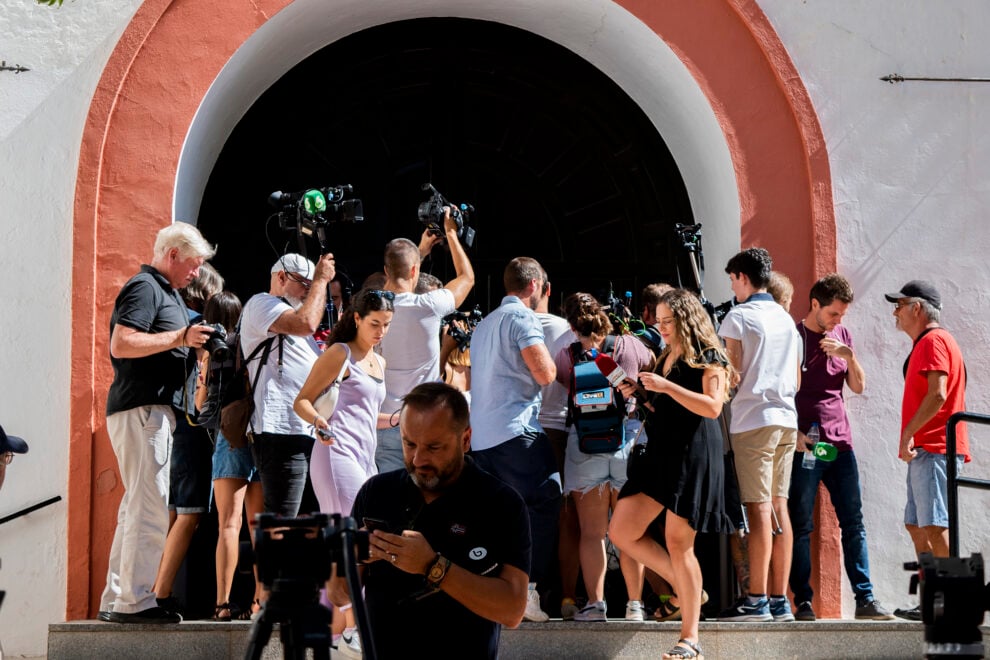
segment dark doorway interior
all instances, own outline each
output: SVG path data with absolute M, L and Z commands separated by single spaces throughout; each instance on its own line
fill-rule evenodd
M 479 303 L 487 313 L 502 298 L 501 271 L 510 257 L 533 255 L 548 269 L 557 299 L 578 289 L 604 295 L 611 284 L 618 297 L 654 281 L 678 281 L 675 260 L 680 260 L 685 284 L 693 282 L 672 228 L 675 222 L 692 223 L 691 209 L 683 181 L 663 140 L 645 115 L 615 83 L 584 60 L 559 45 L 522 30 L 495 23 L 457 19 L 422 19 L 385 25 L 362 31 L 325 47 L 289 71 L 252 105 L 227 141 L 206 187 L 198 222 L 206 237 L 221 246 L 214 263 L 241 299 L 268 287 L 268 269 L 276 257 L 274 250 L 297 249 L 295 234 L 279 230 L 266 201 L 270 193 L 350 183 L 364 203 L 365 222 L 329 226 L 329 248 L 356 283 L 381 268 L 383 244 L 400 235 L 418 241 L 423 228 L 416 219 L 417 205 L 426 198 L 420 187 L 429 180 L 452 201 L 473 203 L 477 239 L 471 255 L 478 279 L 468 306 Z M 445 281 L 454 276 L 447 257 L 439 253 L 423 267 Z

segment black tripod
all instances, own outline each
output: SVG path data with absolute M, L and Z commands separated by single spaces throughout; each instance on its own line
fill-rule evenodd
M 259 579 L 270 588 L 269 597 L 251 628 L 245 656 L 246 660 L 260 660 L 262 652 L 270 640 L 273 624 L 278 623 L 284 658 L 288 660 L 304 660 L 307 648 L 313 649 L 314 660 L 329 660 L 331 611 L 319 603 L 319 589 L 329 577 L 331 564 L 336 563 L 339 575 L 342 571 L 347 580 L 360 633 L 364 658 L 375 660 L 376 654 L 357 570 L 358 554 L 366 559 L 368 547 L 367 532 L 359 532 L 353 519 L 334 514 L 332 518 L 324 514 L 287 519 L 270 514 L 258 514 L 255 551 Z

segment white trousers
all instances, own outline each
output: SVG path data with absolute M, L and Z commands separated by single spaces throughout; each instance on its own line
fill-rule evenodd
M 100 610 L 133 614 L 157 606 L 153 589 L 165 545 L 169 522 L 168 508 L 170 460 L 175 419 L 170 405 L 139 406 L 107 417 L 108 432 L 117 461 L 124 491 L 118 512 L 117 522 L 110 553 L 106 587 L 101 597 Z

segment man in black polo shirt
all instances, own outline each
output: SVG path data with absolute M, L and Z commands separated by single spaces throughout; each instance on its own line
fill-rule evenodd
M 428 657 L 496 658 L 501 625 L 517 626 L 526 608 L 531 541 L 527 510 L 521 497 L 504 483 L 475 466 L 465 454 L 470 448 L 471 432 L 467 402 L 459 391 L 443 383 L 424 383 L 405 395 L 400 420 L 405 469 L 373 476 L 360 490 L 351 513 L 358 522 L 373 528 L 369 564 L 362 570 L 375 650 L 383 659 L 408 655 L 410 641 L 415 639 Z M 342 578 L 335 578 L 335 591 L 345 588 Z
M 99 619 L 119 623 L 179 623 L 181 617 L 158 606 L 153 588 L 168 532 L 169 471 L 172 436 L 176 423 L 172 405 L 174 395 L 183 387 L 188 349 L 202 347 L 213 331 L 205 325 L 190 325 L 187 309 L 177 290 L 189 284 L 198 274 L 200 266 L 216 252 L 193 226 L 179 221 L 159 231 L 155 242 L 154 259 L 124 285 L 117 297 L 110 323 L 110 352 L 114 375 L 107 399 L 107 427 L 124 489 L 110 553 L 106 587 L 101 597 Z

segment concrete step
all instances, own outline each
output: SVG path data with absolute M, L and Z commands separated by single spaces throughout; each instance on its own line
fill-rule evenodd
M 700 628 L 701 643 L 707 660 L 748 658 L 841 659 L 919 658 L 923 656 L 923 624 L 904 621 L 878 622 L 827 620 L 810 623 L 732 623 L 702 622 Z M 244 657 L 251 624 L 246 622 L 221 623 L 205 621 L 192 621 L 173 626 L 111 624 L 94 621 L 79 621 L 49 625 L 48 660 L 65 660 L 81 658 L 116 658 L 146 660 L 240 659 Z M 537 658 L 551 659 L 657 658 L 677 642 L 679 623 L 643 623 L 614 620 L 604 623 L 565 622 L 553 620 L 544 624 L 524 623 L 516 630 L 503 630 L 499 657 L 505 660 Z M 277 626 L 261 657 L 270 660 L 282 658 Z M 429 657 L 428 636 L 410 644 L 410 658 Z M 983 630 L 985 641 L 990 631 L 986 626 Z

